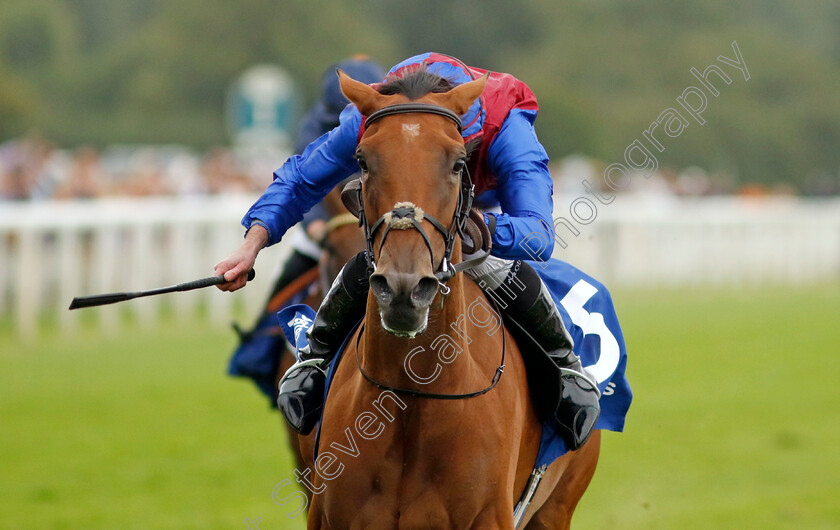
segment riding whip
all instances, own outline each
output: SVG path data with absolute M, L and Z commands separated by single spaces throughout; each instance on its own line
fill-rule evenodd
M 80 297 L 75 297 L 72 301 L 69 307 L 70 310 L 81 308 L 98 306 L 111 304 L 142 297 L 164 294 L 174 292 L 188 291 L 215 285 L 226 283 L 224 275 L 219 275 L 182 283 L 172 286 L 137 292 L 130 292 L 112 293 Z M 250 281 L 255 277 L 255 272 L 252 268 L 248 273 L 247 279 Z

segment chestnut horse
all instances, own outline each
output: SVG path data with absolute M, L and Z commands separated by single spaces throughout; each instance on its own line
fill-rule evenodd
M 368 120 L 356 152 L 363 170 L 362 205 L 367 230 L 375 267 L 363 325 L 350 340 L 334 374 L 321 425 L 318 457 L 308 486 L 313 491 L 308 528 L 514 528 L 514 508 L 525 490 L 537 456 L 542 431 L 529 395 L 522 354 L 481 289 L 461 273 L 451 277 L 452 264 L 461 262 L 461 243 L 453 231 L 462 203 L 462 173 L 465 150 L 459 119 L 485 88 L 486 77 L 460 85 L 445 93 L 430 93 L 411 100 L 403 94 L 385 95 L 340 73 L 341 89 Z M 600 448 L 600 430 L 581 449 L 566 454 L 549 466 L 519 526 L 530 528 L 568 528 L 574 508 L 593 476 Z

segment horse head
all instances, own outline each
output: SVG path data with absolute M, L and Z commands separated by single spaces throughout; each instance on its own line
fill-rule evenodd
M 440 287 L 452 257 L 460 259 L 460 245 L 456 240 L 456 229 L 464 216 L 463 207 L 462 174 L 465 170 L 466 153 L 461 131 L 460 118 L 480 95 L 486 84 L 486 76 L 453 88 L 442 78 L 421 69 L 400 79 L 385 84 L 378 90 L 338 72 L 343 93 L 366 118 L 365 128 L 357 147 L 356 155 L 361 171 L 363 215 L 374 274 L 370 277 L 371 289 L 377 301 L 383 328 L 395 335 L 413 337 L 426 328 L 430 306 Z

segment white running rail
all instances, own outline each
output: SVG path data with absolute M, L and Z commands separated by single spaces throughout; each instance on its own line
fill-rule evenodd
M 243 290 L 229 295 L 214 288 L 143 299 L 99 308 L 67 311 L 68 304 L 74 296 L 155 288 L 212 275 L 214 264 L 238 246 L 244 232 L 239 222 L 255 196 L 228 196 L 224 197 L 118 199 L 69 202 L 0 203 L 0 320 L 12 321 L 21 339 L 37 337 L 43 321 L 57 320 L 63 333 L 75 330 L 84 311 L 94 313 L 104 332 L 116 333 L 129 314 L 142 325 L 152 327 L 164 315 L 176 319 L 206 318 L 226 327 L 236 303 L 244 305 L 249 316 L 260 310 L 279 264 L 289 250 L 283 243 L 265 250 L 256 264 L 257 278 Z M 558 222 L 557 235 L 567 248 L 556 242 L 554 256 L 570 262 L 608 285 L 736 285 L 752 283 L 804 283 L 840 279 L 840 200 L 747 200 L 728 198 L 652 201 L 648 197 L 618 196 L 610 205 L 597 204 L 597 216 L 587 224 L 576 222 L 567 207 L 576 197 L 555 197 L 556 219 L 565 218 L 580 234 L 576 235 Z

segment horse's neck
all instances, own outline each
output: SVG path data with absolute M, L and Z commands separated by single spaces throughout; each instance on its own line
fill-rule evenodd
M 383 329 L 376 300 L 371 293 L 368 300 L 365 328 L 364 342 L 359 353 L 364 370 L 376 381 L 386 385 L 433 393 L 458 393 L 476 385 L 468 374 L 480 372 L 470 354 L 467 315 L 471 297 L 482 296 L 479 289 L 462 275 L 458 275 L 446 284 L 451 289 L 442 306 L 440 293 L 430 308 L 427 329 L 414 339 L 396 337 Z M 460 328 L 455 324 L 460 322 Z

